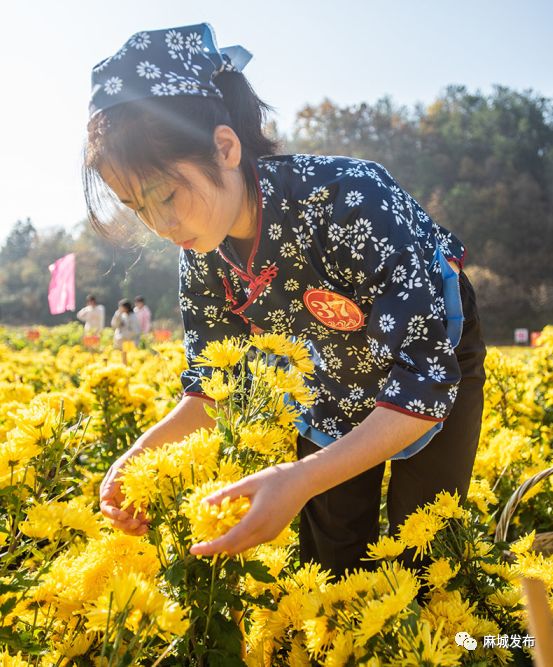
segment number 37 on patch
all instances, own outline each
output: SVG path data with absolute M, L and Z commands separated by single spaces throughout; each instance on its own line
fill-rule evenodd
M 329 290 L 317 289 L 308 289 L 303 296 L 303 300 L 310 313 L 317 319 L 328 327 L 334 329 L 342 331 L 353 331 L 361 328 L 364 323 L 364 316 L 358 305 L 348 298 Z

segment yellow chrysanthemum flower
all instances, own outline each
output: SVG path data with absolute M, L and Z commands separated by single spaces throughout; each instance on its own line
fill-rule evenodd
M 188 496 L 183 506 L 183 512 L 190 522 L 192 540 L 196 542 L 210 541 L 224 534 L 244 517 L 250 508 L 250 500 L 245 497 L 239 497 L 233 500 L 227 497 L 223 499 L 220 505 L 210 504 L 204 500 L 207 496 L 223 488 L 227 483 L 218 481 L 205 483 Z
M 432 595 L 429 601 L 421 610 L 421 621 L 426 621 L 436 631 L 442 626 L 445 636 L 453 638 L 460 628 L 474 636 L 479 620 L 473 613 L 476 609 L 476 603 L 472 604 L 469 600 L 463 600 L 459 590 L 448 592 L 441 590 L 437 590 Z M 464 649 L 455 645 L 454 649 L 459 657 L 463 654 Z
M 430 545 L 436 534 L 440 530 L 446 525 L 443 519 L 430 512 L 425 508 L 419 508 L 409 516 L 399 528 L 399 539 L 409 548 L 415 548 L 415 558 L 426 554 L 430 547 Z
M 496 575 L 509 582 L 514 581 L 519 577 L 515 568 L 507 563 L 494 563 L 480 562 L 479 567 L 486 573 L 490 575 Z
M 337 633 L 337 630 L 334 623 L 324 615 L 322 615 L 304 621 L 303 628 L 305 635 L 305 642 L 308 652 L 317 659 L 321 654 L 333 641 Z
M 42 401 L 52 409 L 56 413 L 60 414 L 63 407 L 63 415 L 64 421 L 69 422 L 75 418 L 77 412 L 77 408 L 75 402 L 68 392 L 53 391 L 51 392 L 38 394 L 36 398 Z
M 194 359 L 194 366 L 208 366 L 224 370 L 234 368 L 243 358 L 247 349 L 247 344 L 242 340 L 235 338 L 227 338 L 222 341 L 212 341 L 207 344 L 199 355 Z
M 367 544 L 367 550 L 368 560 L 391 559 L 397 558 L 405 550 L 405 544 L 391 537 L 385 536 L 380 536 L 377 542 L 372 544 Z
M 458 572 L 460 568 L 460 564 L 458 562 L 453 568 L 447 558 L 439 558 L 430 564 L 426 569 L 426 573 L 425 577 L 427 582 L 430 587 L 435 589 L 444 587 Z
M 57 649 L 60 655 L 66 658 L 73 658 L 77 656 L 84 655 L 88 650 L 92 644 L 95 638 L 95 633 L 90 632 L 86 633 L 80 633 L 65 640 L 57 645 Z
M 234 391 L 236 387 L 236 382 L 233 378 L 229 378 L 226 382 L 226 375 L 221 371 L 215 369 L 211 377 L 204 377 L 201 382 L 202 390 L 207 396 L 218 402 L 226 401 Z
M 428 510 L 438 516 L 444 519 L 468 519 L 470 514 L 459 505 L 459 496 L 457 492 L 453 495 L 448 492 L 444 491 L 437 494 L 434 502 L 427 506 Z
M 553 556 L 546 556 L 543 554 L 530 551 L 518 555 L 517 560 L 517 569 L 522 576 L 543 580 L 546 587 L 553 590 Z
M 251 345 L 256 348 L 265 353 L 288 358 L 290 362 L 299 372 L 308 377 L 312 375 L 314 369 L 314 365 L 304 341 L 301 340 L 293 341 L 284 334 L 269 333 L 251 336 L 250 341 Z
M 147 580 L 142 574 L 130 571 L 122 574 L 113 580 L 110 589 L 105 591 L 97 600 L 86 607 L 87 626 L 89 630 L 104 631 L 108 617 L 113 617 L 122 612 L 128 612 L 124 625 L 135 632 L 144 616 L 155 621 L 159 628 L 164 632 L 178 634 L 185 633 L 189 626 L 189 621 L 184 617 L 186 612 L 174 602 L 165 597 L 152 581 Z
M 291 346 L 291 342 L 285 334 L 268 332 L 269 333 L 251 335 L 249 343 L 250 342 L 251 346 L 256 348 L 267 355 L 287 356 Z
M 288 437 L 288 433 L 283 429 L 277 426 L 272 426 L 258 422 L 242 426 L 239 430 L 240 445 L 247 447 L 257 452 L 266 456 L 274 456 L 290 454 L 290 441 Z
M 506 608 L 514 607 L 520 603 L 522 599 L 522 593 L 519 587 L 511 586 L 502 590 L 497 590 L 493 593 L 487 596 L 487 602 L 491 604 Z
M 4 650 L 0 653 L 0 667 L 32 667 L 32 663 L 25 660 L 22 656 L 20 651 L 15 655 L 11 656 L 8 651 Z
M 358 647 L 363 647 L 376 635 L 382 630 L 385 624 L 387 617 L 382 614 L 378 606 L 372 600 L 372 604 L 362 611 L 359 625 L 354 632 L 355 645 Z
M 419 667 L 423 665 L 427 667 L 453 667 L 460 664 L 457 650 L 453 648 L 449 637 L 442 635 L 443 623 L 433 630 L 427 622 L 417 622 L 415 631 L 408 631 L 408 635 L 399 634 L 398 638 L 400 653 L 390 661 L 390 667 Z
M 288 655 L 287 660 L 288 667 L 311 667 L 312 663 L 307 652 L 304 647 L 301 636 L 296 635 L 292 640 L 291 644 L 291 648 Z
M 103 522 L 93 510 L 91 505 L 85 504 L 82 498 L 75 498 L 69 501 L 51 502 L 35 505 L 28 510 L 26 518 L 20 525 L 20 530 L 27 536 L 41 539 L 45 538 L 52 540 L 57 533 L 65 528 L 79 531 L 90 537 L 96 538 L 100 537 L 100 528 Z
M 121 507 L 134 507 L 135 514 L 146 507 L 160 495 L 166 505 L 173 501 L 176 493 L 194 483 L 201 484 L 214 476 L 218 466 L 219 450 L 222 439 L 219 433 L 202 428 L 192 433 L 181 442 L 167 444 L 159 448 L 146 450 L 140 454 L 133 457 L 126 463 L 121 475 L 121 490 L 125 497 Z
M 90 391 L 105 383 L 114 387 L 122 386 L 126 386 L 131 373 L 130 368 L 120 363 L 108 363 L 98 362 L 84 367 L 82 374 L 82 382 L 85 388 Z
M 359 658 L 362 654 L 354 645 L 352 633 L 347 631 L 340 631 L 335 637 L 332 646 L 325 656 L 324 667 L 347 667 L 347 665 L 352 665 L 357 664 Z
M 532 548 L 536 535 L 536 531 L 532 530 L 531 532 L 520 538 L 515 542 L 510 545 L 510 551 L 516 554 L 520 555 L 528 553 Z
M 489 505 L 495 505 L 498 503 L 498 499 L 495 493 L 493 492 L 487 479 L 477 479 L 473 478 L 471 481 L 468 493 L 468 500 L 476 505 L 479 511 L 484 515 L 488 514 L 489 509 Z
M 186 611 L 175 602 L 166 602 L 161 611 L 157 614 L 156 623 L 161 631 L 176 636 L 183 636 L 187 631 L 190 626 L 190 621 Z
M 9 437 L 14 431 L 10 431 L 7 442 L 0 443 L 0 488 L 11 485 L 18 485 L 23 483 L 24 477 L 27 484 L 31 484 L 34 477 L 32 473 L 27 476 L 26 474 L 30 469 L 30 463 L 32 459 L 40 453 L 41 449 L 35 442 L 22 442 L 18 439 Z
M 281 395 L 289 395 L 291 399 L 296 401 L 301 404 L 307 406 L 312 404 L 314 400 L 314 396 L 312 391 L 305 383 L 302 373 L 294 366 L 286 369 L 271 366 L 266 364 L 258 358 L 256 361 L 248 363 L 248 367 L 253 377 L 257 379 L 264 384 L 272 391 L 276 392 Z
M 291 395 L 292 399 L 305 406 L 310 406 L 314 401 L 314 397 L 311 389 L 306 385 L 302 375 L 298 369 L 293 367 L 287 370 L 277 368 L 276 370 L 274 387 L 283 393 Z
M 221 459 L 215 472 L 213 477 L 227 484 L 230 484 L 240 480 L 244 476 L 244 472 L 239 463 L 227 457 Z
M 321 565 L 315 562 L 311 562 L 303 565 L 300 569 L 293 573 L 281 583 L 283 590 L 290 593 L 294 590 L 301 590 L 307 592 L 316 591 L 324 587 L 332 576 L 329 570 L 322 570 Z

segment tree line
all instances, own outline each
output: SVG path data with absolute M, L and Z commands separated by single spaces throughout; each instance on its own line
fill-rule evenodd
M 373 160 L 382 163 L 434 218 L 462 239 L 467 248 L 466 271 L 476 289 L 485 336 L 491 341 L 510 341 L 515 326 L 536 330 L 553 321 L 553 273 L 549 267 L 553 257 L 553 101 L 532 91 L 519 92 L 497 85 L 489 95 L 469 91 L 463 86 L 450 86 L 429 106 L 417 105 L 412 108 L 395 105 L 388 96 L 372 104 L 339 105 L 325 98 L 319 105 L 307 105 L 298 111 L 293 131 L 287 136 L 280 133 L 273 122 L 268 129 L 281 141 L 282 151 L 342 155 Z M 116 248 L 90 230 L 86 223 L 80 223 L 71 233 L 61 230 L 37 234 L 30 221 L 18 221 L 0 251 L 0 322 L 53 324 L 69 316 L 49 316 L 46 297 L 48 263 L 68 252 L 77 252 L 77 297 L 80 302 L 92 290 L 110 311 L 120 297 L 143 293 L 157 318 L 178 320 L 177 299 L 177 249 L 151 236 L 142 247 Z
M 178 307 L 178 247 L 150 234 L 145 240 L 133 238 L 125 245 L 117 245 L 93 231 L 86 220 L 79 224 L 70 232 L 60 229 L 37 233 L 30 219 L 16 222 L 0 253 L 0 323 L 20 325 L 40 324 L 51 325 L 64 323 L 75 319 L 75 313 L 69 312 L 59 315 L 50 315 L 47 297 L 49 278 L 48 266 L 61 256 L 72 252 L 76 253 L 76 310 L 84 306 L 87 294 L 94 294 L 98 302 L 105 305 L 107 324 L 117 308 L 118 301 L 123 298 L 133 300 L 136 295 L 143 295 L 154 316 L 162 326 L 177 326 L 180 319 Z

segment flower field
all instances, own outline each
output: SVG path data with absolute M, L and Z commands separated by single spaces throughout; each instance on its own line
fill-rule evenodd
M 221 535 L 249 510 L 244 497 L 215 507 L 202 502 L 205 496 L 251 472 L 294 457 L 296 409 L 288 398 L 307 406 L 312 399 L 304 381 L 312 367 L 304 346 L 278 335 L 254 335 L 248 342 L 232 340 L 210 343 L 196 363 L 215 369 L 202 389 L 215 400 L 210 411 L 217 425 L 131 459 L 121 481 L 127 505 L 149 516 L 149 532 L 140 538 L 114 530 L 98 509 L 98 487 L 109 466 L 148 428 L 173 408 L 181 396 L 179 375 L 185 362 L 180 342 L 157 342 L 129 353 L 127 366 L 110 346 L 92 350 L 80 345 L 79 328 L 69 325 L 47 330 L 29 339 L 16 331 L 0 328 L 0 665 L 122 667 L 126 665 L 255 666 L 388 667 L 530 665 L 532 642 L 521 597 L 520 575 L 544 580 L 553 610 L 553 556 L 536 549 L 535 534 L 553 530 L 553 475 L 530 489 L 512 517 L 507 543 L 494 543 L 495 522 L 512 493 L 525 480 L 553 465 L 553 327 L 545 328 L 537 348 L 490 349 L 486 363 L 485 412 L 481 441 L 467 503 L 445 493 L 409 517 L 396 534 L 367 546 L 366 567 L 336 581 L 314 564 L 299 566 L 296 522 L 273 541 L 237 557 L 198 558 L 189 554 L 190 543 Z M 401 565 L 403 552 L 415 553 L 421 568 L 412 571 Z M 475 639 L 476 646 L 459 645 L 454 638 L 461 631 Z

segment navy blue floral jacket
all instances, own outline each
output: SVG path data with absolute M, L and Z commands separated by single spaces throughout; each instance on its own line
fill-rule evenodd
M 247 266 L 242 265 L 228 237 L 215 251 L 203 254 L 182 250 L 180 257 L 180 304 L 184 325 L 184 344 L 189 364 L 210 340 L 249 334 L 253 328 L 307 338 L 315 364 L 315 377 L 309 382 L 316 394 L 315 404 L 304 412 L 300 431 L 322 446 L 346 434 L 378 405 L 439 423 L 447 417 L 456 396 L 461 373 L 454 352 L 455 342 L 448 333 L 448 315 L 444 295 L 446 260 L 454 260 L 462 268 L 464 248 L 456 237 L 434 222 L 412 197 L 401 189 L 384 167 L 373 162 L 342 157 L 300 155 L 263 157 L 257 163 L 260 205 L 257 236 Z M 201 395 L 201 378 L 209 369 L 192 367 L 181 374 L 185 394 Z

